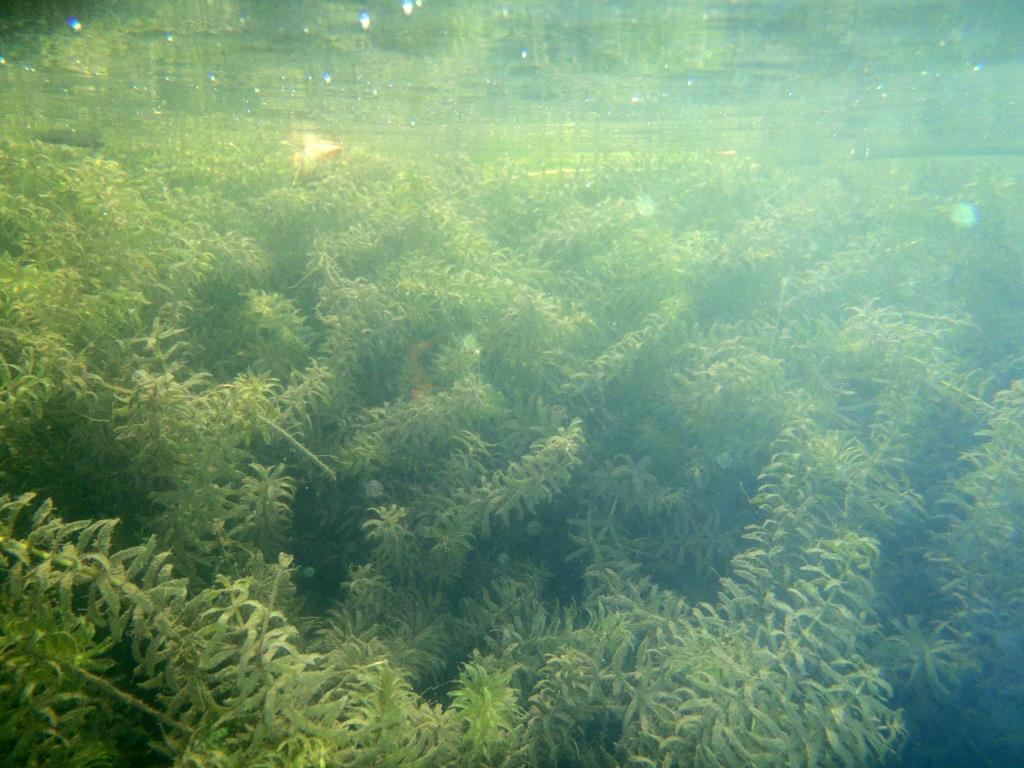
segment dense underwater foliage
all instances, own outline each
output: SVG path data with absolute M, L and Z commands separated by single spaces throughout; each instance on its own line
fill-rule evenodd
M 399 163 L 358 148 L 297 179 L 277 138 L 235 136 L 93 151 L 34 142 L 0 144 L 0 545 L 0 753 L 23 765 L 331 766 L 338 765 L 822 766 L 1004 764 L 1024 758 L 1021 504 L 1024 497 L 1024 316 L 1019 177 L 1007 168 L 870 163 L 777 170 L 740 157 L 599 156 L 571 166 Z M 955 227 L 948 212 L 965 199 L 984 213 L 976 227 Z

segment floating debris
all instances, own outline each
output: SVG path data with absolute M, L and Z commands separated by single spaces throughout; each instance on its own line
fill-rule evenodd
M 311 174 L 325 163 L 340 154 L 343 148 L 342 144 L 336 141 L 324 138 L 312 133 L 295 134 L 288 140 L 283 143 L 289 146 L 296 147 L 297 151 L 292 155 L 291 161 L 295 171 L 295 179 Z
M 479 343 L 475 334 L 467 333 L 461 339 L 461 345 L 464 351 L 478 355 L 480 354 L 480 348 Z
M 656 214 L 658 209 L 656 201 L 648 194 L 640 194 L 635 198 L 634 203 L 637 214 L 644 218 L 650 218 Z
M 974 227 L 980 219 L 980 214 L 974 203 L 967 201 L 962 201 L 955 204 L 950 210 L 949 218 L 955 227 L 964 229 Z

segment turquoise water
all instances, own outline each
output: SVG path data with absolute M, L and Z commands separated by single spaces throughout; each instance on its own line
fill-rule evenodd
M 1024 763 L 1024 548 L 1024 417 L 1021 30 L 1024 12 L 1013 2 L 412 2 L 13 3 L 0 20 L 0 751 L 10 765 L 339 766 L 1014 766 Z

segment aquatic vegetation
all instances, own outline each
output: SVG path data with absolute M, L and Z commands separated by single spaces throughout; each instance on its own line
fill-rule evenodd
M 512 748 L 522 714 L 515 698 L 515 691 L 510 687 L 512 670 L 489 671 L 475 662 L 468 662 L 463 669 L 456 688 L 453 692 L 451 705 L 456 714 L 456 719 L 465 723 L 466 731 L 464 737 L 467 752 L 466 761 L 480 760 L 488 764 L 493 763 L 499 751 L 508 752 Z
M 45 503 L 36 509 L 29 538 L 19 540 L 11 534 L 31 505 L 30 497 L 4 501 L 2 545 L 6 577 L 2 594 L 5 617 L 20 617 L 17 625 L 8 623 L 3 652 L 13 691 L 10 723 L 22 722 L 28 729 L 5 734 L 5 749 L 27 760 L 43 747 L 67 754 L 68 765 L 115 753 L 102 718 L 111 706 L 127 707 L 125 726 L 146 733 L 162 727 L 164 742 L 183 764 L 241 765 L 254 763 L 282 750 L 343 762 L 375 753 L 384 763 L 437 750 L 426 730 L 442 726 L 428 708 L 417 708 L 400 676 L 388 668 L 386 660 L 362 658 L 340 646 L 324 655 L 298 653 L 298 633 L 277 607 L 288 581 L 290 558 L 283 556 L 264 581 L 221 579 L 218 584 L 190 596 L 184 580 L 171 577 L 166 553 L 157 554 L 152 542 L 116 553 L 109 551 L 113 521 L 62 523 Z M 412 739 L 403 746 L 385 739 L 411 715 L 421 721 L 407 732 Z M 129 641 L 134 669 L 121 660 L 118 670 L 107 652 L 121 641 Z M 26 652 L 38 661 L 26 664 Z M 99 697 L 93 703 L 84 691 Z
M 966 654 L 968 638 L 960 638 L 953 636 L 947 625 L 939 625 L 926 629 L 920 626 L 920 616 L 908 616 L 905 623 L 896 620 L 887 655 L 905 679 L 901 681 L 901 686 L 909 697 L 928 697 L 945 698 L 950 696 L 961 678 L 974 670 L 975 661 Z
M 275 136 L 177 138 L 162 149 L 106 142 L 97 156 L 48 142 L 0 143 L 0 531 L 0 750 L 24 763 L 133 765 L 152 743 L 166 765 L 446 765 L 872 766 L 896 761 L 904 743 L 926 757 L 943 754 L 943 741 L 927 724 L 950 714 L 1011 755 L 1024 751 L 991 710 L 1024 706 L 1020 527 L 1024 410 L 1015 330 L 983 297 L 976 279 L 950 285 L 942 266 L 984 262 L 979 233 L 1013 206 L 1006 196 L 953 245 L 922 211 L 948 216 L 928 178 L 908 174 L 895 193 L 858 166 L 825 168 L 813 175 L 702 156 L 608 157 L 546 171 L 514 162 L 399 163 L 362 148 L 312 147 L 293 168 Z M 1002 252 L 992 258 L 1001 275 L 1017 274 Z

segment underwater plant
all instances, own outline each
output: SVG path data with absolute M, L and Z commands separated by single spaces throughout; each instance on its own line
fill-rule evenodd
M 989 745 L 994 756 L 1024 754 L 1009 714 L 1023 709 L 1019 527 L 1024 400 L 1011 297 L 984 311 L 978 276 L 953 285 L 942 270 L 950 260 L 977 265 L 1011 236 L 945 238 L 926 216 L 934 177 L 902 168 L 890 189 L 857 164 L 800 170 L 676 152 L 529 162 L 510 159 L 399 162 L 346 137 L 345 150 L 298 179 L 277 134 L 213 127 L 207 136 L 169 135 L 163 144 L 105 142 L 101 155 L 37 141 L 0 141 L 0 539 L 0 752 L 25 765 L 324 766 L 850 766 L 971 763 Z M 953 714 L 978 745 L 966 759 L 929 726 Z M 1010 256 L 993 254 L 1001 274 L 1016 275 Z M 1012 210 L 1012 173 L 999 193 Z
M 475 662 L 468 662 L 464 667 L 457 685 L 452 694 L 451 708 L 455 711 L 457 720 L 465 723 L 466 731 L 464 737 L 466 762 L 479 760 L 485 764 L 495 765 L 498 752 L 511 752 L 522 716 L 522 711 L 516 702 L 516 694 L 511 684 L 512 669 L 490 671 Z

